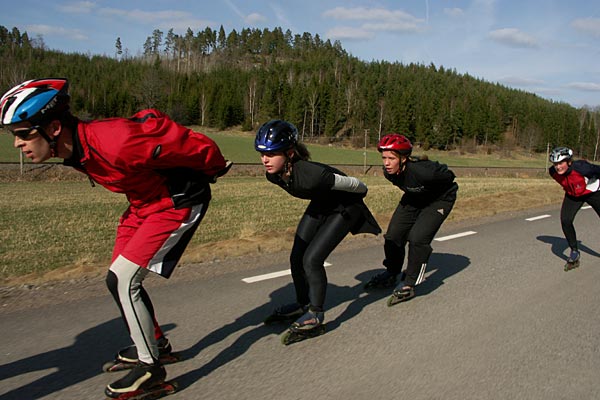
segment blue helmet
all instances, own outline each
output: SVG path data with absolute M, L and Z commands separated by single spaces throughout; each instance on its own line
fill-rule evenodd
M 62 78 L 48 78 L 44 79 L 30 80 L 16 86 L 4 94 L 0 101 L 0 124 L 5 125 L 9 125 L 21 122 L 28 121 L 35 125 L 48 121 L 56 117 L 69 108 L 68 81 Z
M 286 121 L 280 120 L 271 120 L 261 126 L 257 132 L 255 140 L 255 150 L 259 152 L 276 152 L 288 150 L 296 145 L 298 136 L 298 130 L 294 125 Z

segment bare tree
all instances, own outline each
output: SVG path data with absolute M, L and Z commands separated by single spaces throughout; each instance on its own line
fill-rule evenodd
M 319 96 L 316 88 L 313 88 L 310 92 L 308 97 L 309 105 L 311 113 L 311 118 L 310 133 L 311 137 L 314 136 L 314 129 L 316 122 L 316 113 L 317 107 L 319 103 Z
M 205 126 L 205 117 L 207 110 L 208 106 L 208 102 L 204 91 L 202 91 L 200 97 L 200 113 L 201 117 L 200 124 L 201 126 Z
M 380 98 L 378 102 L 379 112 L 379 122 L 378 135 L 378 139 L 381 139 L 382 128 L 384 116 L 385 104 L 385 100 L 384 98 Z
M 256 91 L 257 85 L 256 78 L 252 77 L 248 83 L 248 107 L 251 121 L 251 125 L 253 128 L 255 123 L 254 119 L 256 112 Z

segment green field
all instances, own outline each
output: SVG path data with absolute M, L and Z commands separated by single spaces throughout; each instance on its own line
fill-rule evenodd
M 430 158 L 452 166 L 463 167 L 507 167 L 546 168 L 545 154 L 525 155 L 521 152 L 505 152 L 494 154 L 459 152 L 460 151 L 445 152 L 430 150 L 426 152 L 416 148 L 415 155 L 421 155 L 425 154 Z M 218 143 L 226 157 L 236 163 L 259 163 L 259 159 L 253 147 L 254 137 L 253 133 L 248 132 L 244 133 L 238 131 L 220 132 L 207 131 L 206 134 Z M 365 152 L 363 148 L 357 149 L 346 147 L 323 145 L 308 143 L 308 146 L 314 160 L 330 164 L 343 165 L 365 165 Z M 0 162 L 19 162 L 19 151 L 13 147 L 13 139 L 11 135 L 6 133 L 0 133 Z M 375 144 L 371 144 L 366 150 L 366 165 L 380 165 L 380 155 L 376 150 Z M 203 133 L 203 128 L 193 127 Z
M 98 186 L 92 188 L 88 181 L 18 182 L 0 183 L 0 227 L 0 282 L 7 282 L 8 278 L 34 273 L 39 274 L 58 269 L 87 266 L 106 267 L 109 263 L 117 220 L 127 205 L 124 196 L 112 193 Z M 308 202 L 294 198 L 261 177 L 223 177 L 213 188 L 213 200 L 205 219 L 192 241 L 184 259 L 188 263 L 207 261 L 229 255 L 239 255 L 245 252 L 265 252 L 290 248 L 294 228 Z M 528 179 L 506 178 L 459 178 L 459 199 L 448 221 L 460 220 L 560 202 L 563 191 L 549 178 Z M 361 176 L 369 187 L 367 203 L 384 229 L 401 195 L 400 191 L 382 177 Z M 214 243 L 226 243 L 225 247 L 210 247 Z
M 92 187 L 82 174 L 68 174 L 64 178 L 55 167 L 47 171 L 41 168 L 32 173 L 19 176 L 18 172 L 0 174 L 0 282 L 7 283 L 20 276 L 38 277 L 49 272 L 90 266 L 104 270 L 109 262 L 117 219 L 127 206 L 125 197 L 110 192 L 101 187 Z M 206 217 L 184 256 L 183 263 L 205 262 L 215 257 L 289 249 L 295 226 L 308 202 L 293 198 L 279 188 L 269 183 L 261 176 L 237 176 L 233 173 L 213 185 L 213 200 Z M 548 177 L 527 179 L 505 178 L 465 178 L 457 178 L 460 185 L 459 200 L 448 221 L 460 220 L 559 202 L 562 197 L 561 189 Z M 527 167 L 544 168 L 544 157 L 505 156 L 428 152 L 430 158 L 442 161 L 452 166 L 505 167 Z M 367 203 L 384 229 L 401 195 L 400 191 L 382 177 L 359 175 L 369 187 Z M 220 146 L 226 157 L 237 163 L 259 163 L 257 154 L 253 149 L 253 135 L 249 133 L 208 133 Z M 364 165 L 364 150 L 309 144 L 314 160 L 337 165 Z M 0 161 L 18 161 L 18 152 L 10 146 L 13 138 L 7 134 L 0 134 Z M 367 164 L 380 165 L 379 153 L 372 149 L 367 152 Z

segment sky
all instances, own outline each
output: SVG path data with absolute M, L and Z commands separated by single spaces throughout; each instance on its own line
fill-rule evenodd
M 61 51 L 114 56 L 116 39 L 120 38 L 124 50 L 133 56 L 141 53 L 146 38 L 157 28 L 166 34 L 172 27 L 175 33 L 184 35 L 189 27 L 195 33 L 208 27 L 218 30 L 222 24 L 227 33 L 234 29 L 239 32 L 244 28 L 272 29 L 278 26 L 295 34 L 307 32 L 332 41 L 339 40 L 348 53 L 364 61 L 384 61 L 440 66 L 490 82 L 533 93 L 550 100 L 568 103 L 575 107 L 600 106 L 600 0 L 380 0 L 376 1 L 360 0 L 160 0 L 127 1 L 123 0 L 55 1 L 19 0 L 11 3 L 0 16 L 0 24 L 10 30 L 14 27 L 34 38 L 41 36 L 47 48 Z

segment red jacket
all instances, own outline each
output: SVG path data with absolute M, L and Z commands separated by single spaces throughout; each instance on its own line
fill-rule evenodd
M 116 118 L 78 123 L 74 141 L 73 157 L 65 162 L 88 175 L 92 180 L 114 192 L 126 194 L 131 206 L 138 209 L 138 214 L 145 215 L 172 207 L 180 208 L 203 202 L 210 198 L 209 180 L 225 167 L 225 161 L 216 143 L 205 135 L 193 131 L 176 123 L 159 110 L 147 109 L 139 112 L 130 118 Z
M 588 162 L 584 160 L 575 160 L 565 173 L 561 175 L 557 173 L 555 167 L 551 166 L 549 170 L 550 175 L 563 187 L 567 195 L 574 197 L 580 197 L 600 190 L 600 183 L 598 179 L 600 178 L 600 166 Z

